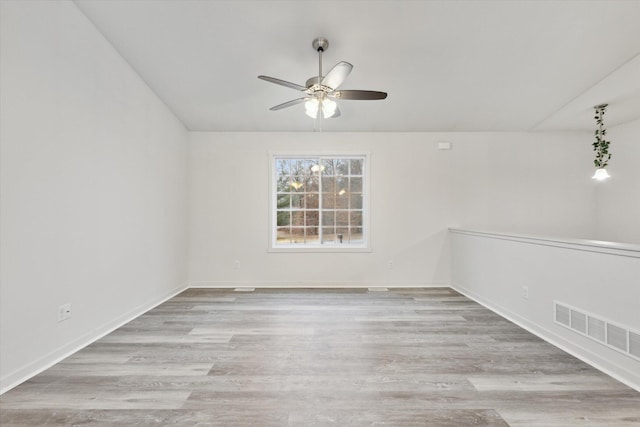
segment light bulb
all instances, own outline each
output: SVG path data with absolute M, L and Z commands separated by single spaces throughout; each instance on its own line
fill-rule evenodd
M 610 176 L 605 168 L 599 168 L 598 170 L 597 168 L 592 178 L 593 179 L 595 179 L 599 181 L 602 181 L 610 177 Z
M 316 98 L 311 98 L 305 102 L 305 106 L 306 114 L 312 118 L 316 118 L 317 116 L 319 104 L 319 100 Z
M 331 100 L 332 99 L 324 98 L 322 102 L 322 110 L 324 118 L 328 118 L 332 117 L 335 113 L 336 109 L 337 106 L 335 101 Z

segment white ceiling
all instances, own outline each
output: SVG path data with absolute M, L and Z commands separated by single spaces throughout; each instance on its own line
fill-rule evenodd
M 314 122 L 304 114 L 303 104 L 275 112 L 267 110 L 272 106 L 301 96 L 297 91 L 256 79 L 263 74 L 301 84 L 317 73 L 317 55 L 310 44 L 317 35 L 329 38 L 330 46 L 324 57 L 325 71 L 342 59 L 355 65 L 342 89 L 384 90 L 390 95 L 383 101 L 340 101 L 341 117 L 323 122 L 323 131 L 504 131 L 593 129 L 593 105 L 610 103 L 605 122 L 609 126 L 640 117 L 640 0 L 572 1 L 398 1 L 356 1 L 76 0 L 76 4 L 191 131 L 312 131 Z

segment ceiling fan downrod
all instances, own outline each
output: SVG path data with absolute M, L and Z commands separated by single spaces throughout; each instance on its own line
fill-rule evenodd
M 318 84 L 322 79 L 322 53 L 328 49 L 329 43 L 327 39 L 323 37 L 318 37 L 312 41 L 312 47 L 318 52 L 319 56 L 319 65 L 318 80 Z

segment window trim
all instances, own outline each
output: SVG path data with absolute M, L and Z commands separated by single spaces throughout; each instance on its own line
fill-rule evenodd
M 371 252 L 371 196 L 370 192 L 371 178 L 371 154 L 366 151 L 319 151 L 268 151 L 269 170 L 268 191 L 269 203 L 267 252 L 280 253 L 348 253 Z M 362 210 L 363 220 L 363 236 L 364 244 L 360 245 L 320 244 L 314 244 L 276 245 L 277 229 L 277 217 L 276 213 L 277 199 L 277 180 L 275 176 L 275 158 L 287 158 L 296 159 L 305 157 L 338 157 L 360 157 L 364 158 L 363 185 L 363 206 Z

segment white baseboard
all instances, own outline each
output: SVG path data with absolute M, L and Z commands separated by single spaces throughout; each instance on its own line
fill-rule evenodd
M 95 328 L 91 331 L 45 355 L 6 375 L 0 379 L 0 395 L 33 377 L 78 351 L 94 342 L 141 315 L 159 305 L 188 288 L 186 284 L 182 285 L 163 295 L 153 299 L 132 309 L 112 320 L 100 326 Z
M 386 282 L 366 282 L 354 281 L 350 282 L 316 281 L 213 281 L 197 281 L 189 283 L 189 288 L 218 288 L 222 289 L 242 287 L 265 288 L 273 289 L 276 288 L 290 288 L 294 289 L 315 288 L 358 288 L 385 287 L 390 289 L 395 288 L 421 288 L 444 287 L 450 287 L 449 282 L 441 281 L 432 282 L 422 281 L 400 282 L 396 281 Z
M 488 300 L 459 284 L 452 283 L 450 287 L 483 306 L 505 318 L 522 328 L 597 369 L 614 378 L 624 384 L 640 392 L 640 379 L 637 373 L 632 372 L 622 367 L 612 364 L 598 355 L 574 342 L 569 341 L 544 327 L 532 322 L 505 308 Z

